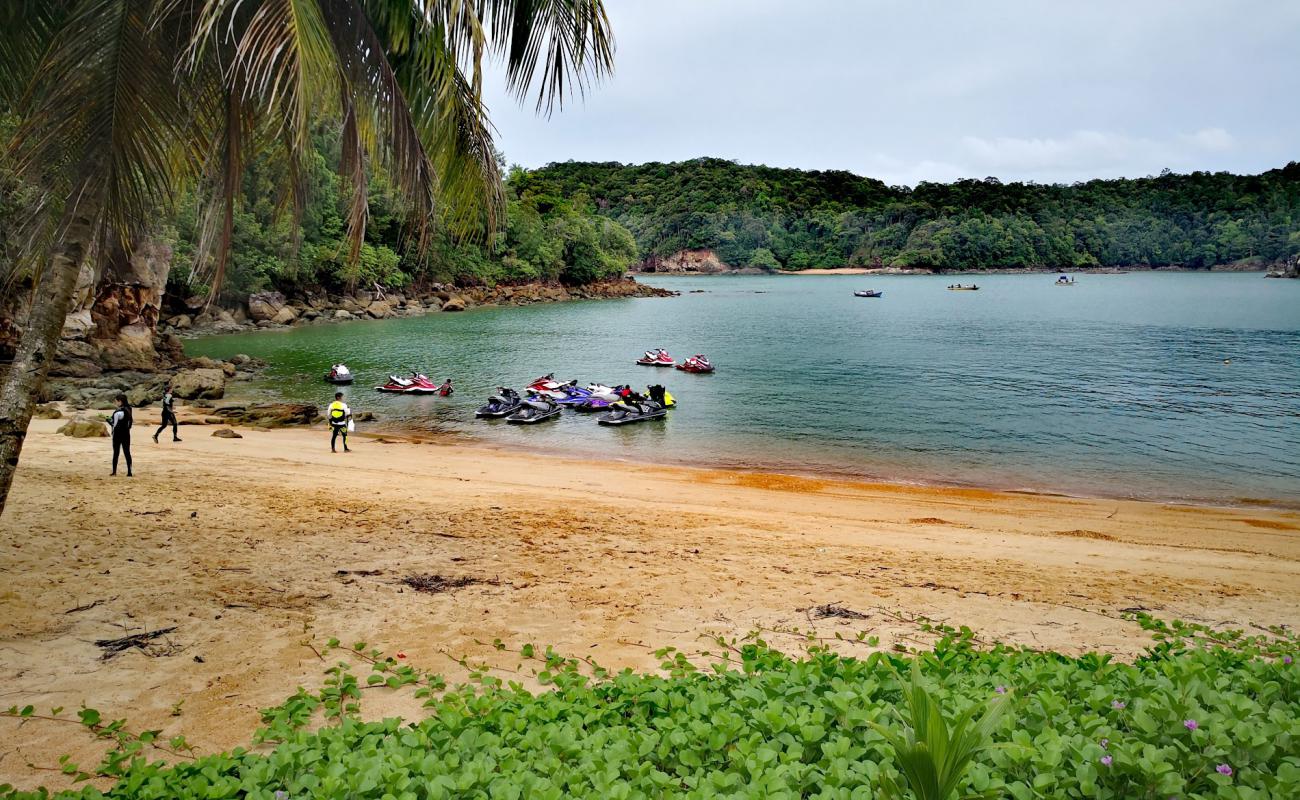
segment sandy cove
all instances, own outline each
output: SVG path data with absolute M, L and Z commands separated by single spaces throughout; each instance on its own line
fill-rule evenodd
M 137 727 L 184 733 L 205 752 L 246 743 L 262 707 L 278 703 L 300 684 L 319 686 L 325 664 L 302 642 L 336 637 L 408 653 L 411 663 L 459 672 L 448 656 L 471 655 L 514 667 L 485 642 L 542 643 L 613 666 L 655 667 L 654 648 L 667 645 L 698 652 L 712 635 L 740 636 L 760 627 L 777 646 L 799 648 L 795 628 L 828 637 L 867 630 L 885 647 L 923 642 L 904 616 L 914 614 L 971 626 L 986 637 L 1073 653 L 1092 648 L 1132 656 L 1150 640 L 1120 615 L 1123 608 L 1231 626 L 1300 624 L 1300 513 L 1284 510 L 1204 507 L 873 484 L 688 468 L 574 461 L 474 447 L 355 436 L 353 454 L 330 454 L 323 430 L 242 431 L 242 440 L 211 438 L 211 428 L 183 427 L 184 444 L 152 444 L 143 412 L 136 426 L 136 478 L 109 478 L 109 440 L 56 436 L 57 421 L 34 421 L 10 503 L 0 522 L 0 664 L 4 704 L 75 707 L 84 702 Z M 19 740 L 13 720 L 0 720 L 0 781 L 30 787 L 59 777 L 23 765 L 53 765 L 64 751 L 88 759 L 95 750 L 80 733 L 54 723 L 28 723 Z M 133 650 L 104 662 L 94 640 L 174 626 L 153 656 Z M 417 572 L 496 581 L 441 594 L 416 593 L 398 581 Z M 419 714 L 412 701 L 367 693 L 366 714 Z M 868 618 L 813 620 L 806 608 L 835 602 Z

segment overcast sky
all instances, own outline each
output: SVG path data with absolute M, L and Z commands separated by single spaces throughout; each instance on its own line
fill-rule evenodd
M 1300 159 L 1300 0 L 611 0 L 606 0 L 618 44 L 614 75 L 546 120 L 506 96 L 496 76 L 486 89 L 499 142 L 509 161 L 531 167 L 570 159 L 636 163 L 713 156 L 772 166 L 848 170 L 896 184 L 994 175 L 1005 180 L 1062 181 L 1159 173 L 1160 169 L 1258 172 Z

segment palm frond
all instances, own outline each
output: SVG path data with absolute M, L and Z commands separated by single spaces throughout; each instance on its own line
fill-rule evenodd
M 11 108 L 19 105 L 30 86 L 38 66 L 67 15 L 70 3 L 57 0 L 7 0 L 0 4 L 0 102 Z
M 94 228 L 98 252 L 108 252 L 110 242 L 129 242 L 196 167 L 202 153 L 165 44 L 151 18 L 150 4 L 128 0 L 82 0 L 52 36 L 20 109 L 22 120 L 14 145 L 17 167 L 24 177 L 69 199 L 63 216 L 87 216 Z
M 495 52 L 505 58 L 507 86 L 522 102 L 536 81 L 536 109 L 548 115 L 562 106 L 566 95 L 576 92 L 582 96 L 591 83 L 612 72 L 615 45 L 612 28 L 601 0 L 481 0 L 481 12 Z

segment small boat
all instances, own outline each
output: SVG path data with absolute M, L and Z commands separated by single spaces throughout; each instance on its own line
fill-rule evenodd
M 855 297 L 872 298 L 879 298 L 883 296 L 883 291 L 877 290 L 860 290 L 853 293 Z
M 1055 282 L 1055 286 L 1071 286 L 1076 284 L 1076 280 L 1070 278 L 1066 275 L 1061 275 Z
M 673 367 L 676 363 L 666 350 L 661 348 L 653 351 L 649 350 L 640 358 L 636 360 L 637 365 L 663 367 Z
M 956 284 L 946 287 L 950 290 L 959 291 L 975 291 L 979 290 L 978 285 L 972 284 L 968 286 L 960 284 Z
M 676 369 L 690 373 L 705 374 L 714 372 L 715 368 L 707 358 L 707 357 L 701 354 L 697 354 L 686 359 L 676 365 Z
M 347 385 L 353 383 L 354 377 L 347 366 L 344 364 L 340 363 L 333 365 L 330 371 L 324 374 L 324 380 L 329 383 L 339 385 Z

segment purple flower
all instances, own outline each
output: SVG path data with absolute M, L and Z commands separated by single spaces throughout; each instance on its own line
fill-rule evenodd
M 287 791 L 281 790 L 277 790 L 274 794 L 275 800 L 288 800 L 289 796 Z
M 995 692 L 1000 695 L 1005 694 L 1006 692 L 1006 687 L 1002 685 L 995 686 Z
M 1118 700 L 1114 700 L 1111 705 L 1113 709 L 1122 710 L 1126 708 L 1126 703 L 1122 701 Z
M 1183 723 L 1184 727 L 1190 731 L 1194 731 L 1198 729 L 1199 726 L 1196 720 L 1192 719 L 1186 719 Z
M 1102 738 L 1099 743 L 1102 749 L 1108 749 L 1109 740 L 1106 738 Z
M 1100 763 L 1103 765 L 1108 767 L 1112 765 L 1113 760 L 1112 756 L 1106 755 L 1100 758 Z
M 1230 776 L 1233 774 L 1233 771 L 1229 764 L 1224 763 L 1217 765 L 1216 770 L 1219 774 Z
M 1284 665 L 1291 665 L 1293 661 L 1292 657 L 1288 655 L 1283 657 L 1282 661 Z

